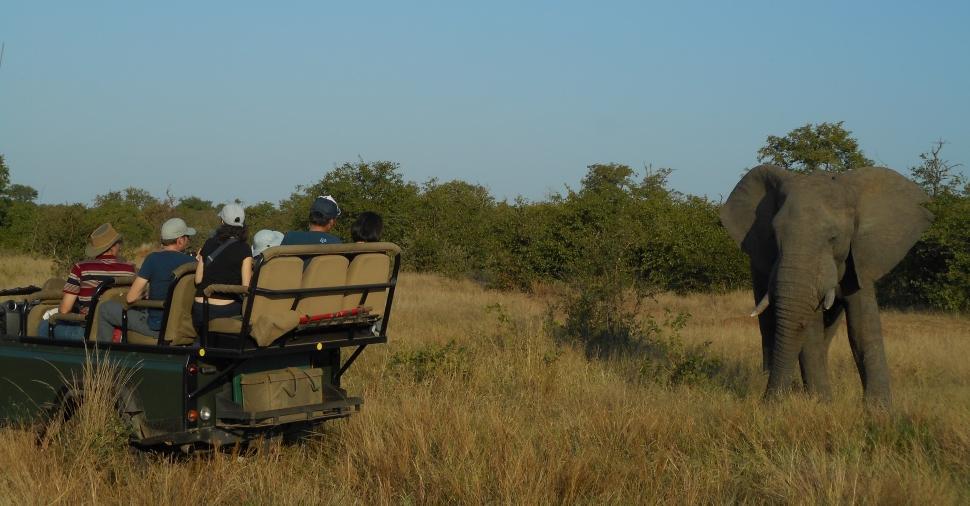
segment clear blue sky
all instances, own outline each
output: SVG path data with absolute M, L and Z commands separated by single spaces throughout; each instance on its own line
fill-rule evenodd
M 129 186 L 217 200 L 278 201 L 300 184 L 315 182 L 336 164 L 357 159 L 398 161 L 407 180 L 460 179 L 487 185 L 497 196 L 539 198 L 568 184 L 575 186 L 591 162 L 673 167 L 672 187 L 691 194 L 727 195 L 768 134 L 782 134 L 805 123 L 844 120 L 871 159 L 905 172 L 938 137 L 950 141 L 943 153 L 950 161 L 970 163 L 970 2 L 424 2 L 279 2 L 270 7 L 239 2 L 9 2 L 0 3 L 0 38 L 7 46 L 0 73 L 0 152 L 6 156 L 14 181 L 38 188 L 43 202 L 89 202 L 98 193 Z

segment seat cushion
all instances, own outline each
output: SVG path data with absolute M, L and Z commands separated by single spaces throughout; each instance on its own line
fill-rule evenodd
M 350 261 L 344 256 L 340 255 L 317 256 L 308 263 L 303 273 L 301 288 L 326 288 L 339 287 L 345 284 L 347 267 Z M 343 296 L 340 292 L 328 295 L 303 296 L 298 303 L 295 311 L 302 315 L 314 315 L 335 312 L 342 310 Z
M 210 332 L 239 334 L 242 329 L 242 321 L 241 317 L 231 317 L 229 318 L 218 318 L 210 320 L 208 328 Z
M 129 330 L 127 333 L 127 337 L 128 343 L 132 344 L 147 345 L 153 345 L 157 344 L 157 338 L 148 336 Z
M 386 283 L 390 280 L 391 266 L 391 259 L 386 253 L 364 253 L 354 257 L 347 270 L 346 286 Z M 387 298 L 387 289 L 370 291 L 365 298 L 361 292 L 347 294 L 343 299 L 342 309 L 350 309 L 360 305 L 372 307 L 371 314 L 383 315 Z

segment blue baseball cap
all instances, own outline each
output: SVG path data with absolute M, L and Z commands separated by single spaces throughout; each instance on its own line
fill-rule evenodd
M 337 203 L 333 197 L 329 195 L 325 196 L 318 196 L 311 206 L 310 212 L 317 213 L 327 218 L 336 218 L 340 216 L 341 212 Z

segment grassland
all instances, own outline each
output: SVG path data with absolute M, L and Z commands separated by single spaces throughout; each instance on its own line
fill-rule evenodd
M 760 345 L 754 320 L 746 317 L 751 302 L 749 294 L 660 296 L 642 310 L 662 318 L 665 308 L 693 315 L 680 335 L 687 344 L 711 341 L 708 351 L 722 363 L 710 380 L 674 386 L 636 375 L 639 356 L 610 360 L 590 359 L 580 350 L 554 342 L 545 324 L 551 293 L 532 295 L 486 291 L 473 283 L 420 274 L 403 275 L 388 345 L 370 348 L 349 373 L 344 386 L 365 396 L 364 410 L 350 419 L 326 424 L 309 442 L 246 454 L 228 452 L 182 458 L 128 453 L 109 425 L 94 421 L 74 434 L 63 431 L 39 446 L 31 432 L 9 428 L 0 430 L 0 502 L 14 504 L 89 503 L 201 504 L 432 503 L 797 503 L 958 504 L 970 499 L 970 318 L 886 311 L 882 318 L 894 383 L 894 412 L 867 414 L 844 334 L 836 338 L 831 355 L 836 400 L 826 405 L 800 395 L 769 405 L 759 401 L 766 380 L 760 372 Z M 36 281 L 23 272 L 3 270 L 0 286 Z

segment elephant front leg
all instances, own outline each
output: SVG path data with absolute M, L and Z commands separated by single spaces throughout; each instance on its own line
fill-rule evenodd
M 842 301 L 836 301 L 835 305 L 825 312 L 806 327 L 806 339 L 799 357 L 799 361 L 804 385 L 807 392 L 826 401 L 832 400 L 832 391 L 828 369 L 828 352 L 843 311 Z
M 876 300 L 874 287 L 870 284 L 861 288 L 853 294 L 846 297 L 846 312 L 848 336 L 853 355 L 863 384 L 865 398 L 868 403 L 887 407 L 891 405 L 890 378 L 881 329 L 878 306 Z
M 771 371 L 772 356 L 774 352 L 775 335 L 775 329 L 776 323 L 773 309 L 770 308 L 758 316 L 759 320 L 759 326 L 762 338 L 762 355 L 763 359 L 762 363 L 763 371 Z

